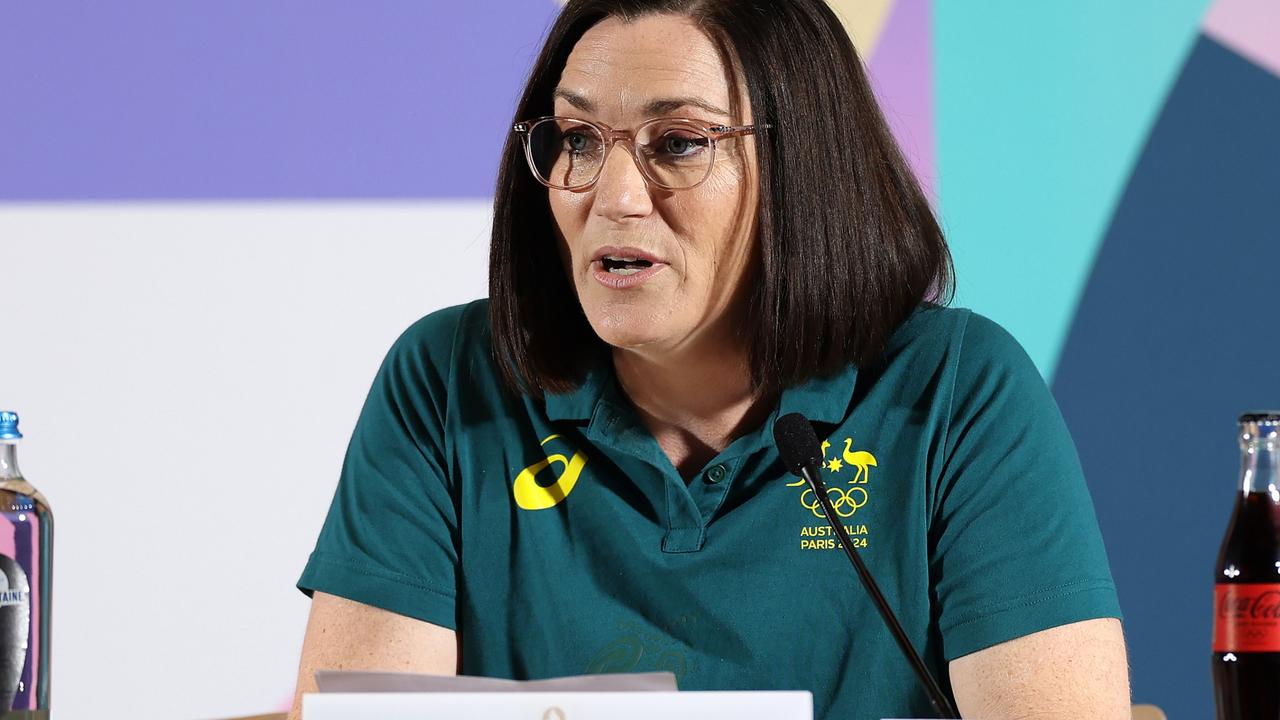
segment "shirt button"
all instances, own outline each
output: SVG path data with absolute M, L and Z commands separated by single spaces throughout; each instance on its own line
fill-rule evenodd
M 714 484 L 723 480 L 727 474 L 727 470 L 725 466 L 721 464 L 718 464 L 711 467 L 705 474 L 705 480 L 707 483 Z

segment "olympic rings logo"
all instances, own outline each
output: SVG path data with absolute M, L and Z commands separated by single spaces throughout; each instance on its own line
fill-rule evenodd
M 827 461 L 827 455 L 832 443 L 824 441 L 821 447 L 823 456 L 822 469 L 842 480 L 846 469 L 856 469 L 852 479 L 847 482 L 850 487 L 827 487 L 826 492 L 833 508 L 840 518 L 851 518 L 858 509 L 866 505 L 869 497 L 866 487 L 870 479 L 871 469 L 877 467 L 878 461 L 873 454 L 864 450 L 854 450 L 852 438 L 845 438 L 843 450 Z M 811 488 L 805 487 L 800 496 L 800 504 L 819 518 L 823 518 L 822 506 Z M 805 480 L 801 479 L 787 484 L 788 487 L 799 487 L 808 485 Z
M 847 490 L 837 487 L 826 487 L 828 497 L 834 510 L 839 517 L 844 518 L 852 517 L 857 510 L 866 504 L 868 497 L 868 493 L 864 488 L 855 486 Z M 812 512 L 818 518 L 824 518 L 820 503 L 811 488 L 806 488 L 800 497 L 801 504 Z

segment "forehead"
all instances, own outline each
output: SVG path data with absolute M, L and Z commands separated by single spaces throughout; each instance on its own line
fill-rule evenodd
M 599 116 L 634 117 L 655 100 L 678 98 L 700 99 L 713 106 L 730 110 L 731 77 L 713 42 L 686 17 L 671 15 L 653 15 L 626 22 L 616 18 L 607 18 L 588 30 L 572 49 L 561 75 L 556 94 L 569 94 L 588 100 Z M 557 99 L 557 106 L 565 105 L 565 100 Z

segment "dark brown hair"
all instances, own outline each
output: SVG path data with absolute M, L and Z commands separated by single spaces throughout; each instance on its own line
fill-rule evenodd
M 756 218 L 758 279 L 750 289 L 744 328 L 755 386 L 765 393 L 836 371 L 851 362 L 864 366 L 875 361 L 896 328 L 921 302 L 949 302 L 954 282 L 950 252 L 929 204 L 901 154 L 881 114 L 860 61 L 844 28 L 823 0 L 570 0 L 551 28 L 519 102 L 513 122 L 552 114 L 554 90 L 572 47 L 589 28 L 610 15 L 628 21 L 650 14 L 679 14 L 692 18 L 720 48 L 726 66 L 738 69 L 755 122 L 774 126 L 755 137 L 760 193 Z M 591 364 L 607 357 L 605 346 L 588 323 L 559 258 L 547 191 L 530 173 L 518 138 L 511 134 L 504 148 L 496 191 L 490 257 L 490 310 L 495 358 L 512 387 L 536 395 L 573 389 Z

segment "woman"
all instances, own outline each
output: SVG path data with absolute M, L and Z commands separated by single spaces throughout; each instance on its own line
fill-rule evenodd
M 927 715 L 929 704 L 835 544 L 810 492 L 785 473 L 770 440 L 772 420 L 793 410 L 809 416 L 822 439 L 829 495 L 921 655 L 953 694 L 963 714 L 981 717 L 1128 717 L 1127 671 L 1113 583 L 1071 441 L 1044 382 L 1014 340 L 987 319 L 928 302 L 948 296 L 950 254 L 926 202 L 894 145 L 844 30 L 820 0 L 570 0 L 550 33 L 519 106 L 495 198 L 490 300 L 434 313 L 413 326 L 392 348 L 357 424 L 332 508 L 299 586 L 314 594 L 298 689 L 311 690 L 315 668 L 373 669 L 531 678 L 583 673 L 671 670 L 683 689 L 810 689 L 820 719 Z

